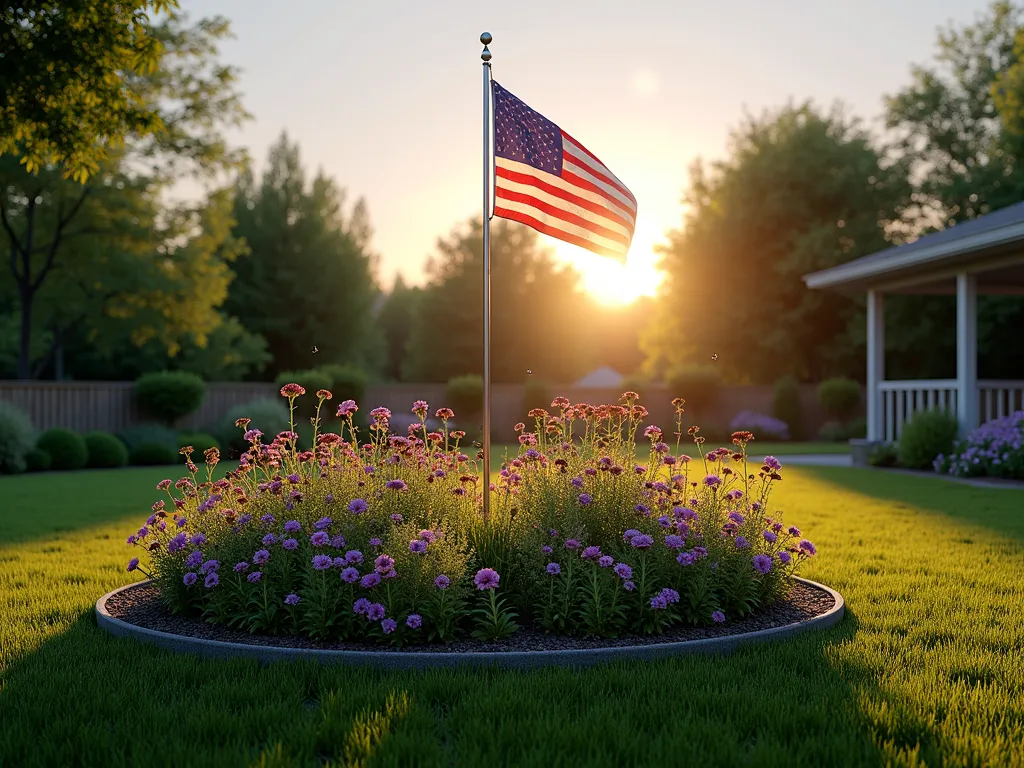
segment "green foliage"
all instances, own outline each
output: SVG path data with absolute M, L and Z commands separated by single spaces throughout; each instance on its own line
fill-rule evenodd
M 855 439 L 865 439 L 867 432 L 867 422 L 866 417 L 860 417 L 849 422 L 844 426 L 845 434 L 844 439 L 848 440 Z
M 422 294 L 422 289 L 418 287 L 407 287 L 401 276 L 398 275 L 380 310 L 377 320 L 382 332 L 385 351 L 382 369 L 384 379 L 396 381 L 402 379 L 402 370 L 413 328 L 420 311 L 419 304 Z
M 161 444 L 171 451 L 176 451 L 178 447 L 177 442 L 177 431 L 163 425 L 150 423 L 143 423 L 122 430 L 117 436 L 125 445 L 131 453 L 137 448 L 145 444 Z
M 327 364 L 320 366 L 314 370 L 326 375 L 330 383 L 328 388 L 332 393 L 335 401 L 354 400 L 358 402 L 362 402 L 370 378 L 361 368 L 352 365 L 336 364 Z
M 937 456 L 951 452 L 958 435 L 958 422 L 954 416 L 943 410 L 917 412 L 904 426 L 898 444 L 898 459 L 901 466 L 912 469 L 931 469 Z
M 169 448 L 165 443 L 143 443 L 130 450 L 129 461 L 132 466 L 165 466 L 179 463 L 180 457 L 175 450 Z
M 579 287 L 579 276 L 573 269 L 558 265 L 542 246 L 536 231 L 502 218 L 491 223 L 491 322 L 492 380 L 497 383 L 521 384 L 528 371 L 550 382 L 574 381 L 591 369 L 595 307 Z M 483 374 L 483 243 L 481 223 L 478 216 L 437 243 L 437 254 L 427 265 L 428 280 L 419 299 L 417 312 L 406 347 L 408 356 L 403 367 L 404 381 L 444 382 L 454 374 Z
M 224 309 L 243 320 L 247 329 L 265 338 L 275 371 L 307 369 L 319 361 L 360 363 L 380 341 L 374 334 L 372 306 L 377 290 L 374 279 L 374 258 L 368 249 L 371 232 L 366 204 L 359 199 L 349 212 L 345 212 L 346 192 L 322 172 L 310 181 L 302 165 L 298 148 L 284 133 L 270 149 L 263 177 L 257 181 L 249 169 L 241 175 L 234 191 L 234 237 L 244 238 L 250 250 L 248 257 L 235 263 L 235 275 Z
M 219 441 L 213 436 L 209 434 L 201 432 L 183 432 L 178 435 L 178 447 L 183 448 L 189 446 L 193 447 L 196 454 L 201 455 L 207 450 L 211 448 L 216 448 L 219 450 L 221 446 Z
M 446 387 L 446 403 L 455 413 L 455 417 L 458 423 L 465 424 L 482 415 L 483 401 L 483 382 L 482 377 L 472 374 L 449 378 Z
M 800 440 L 803 434 L 803 414 L 798 383 L 794 377 L 788 375 L 779 379 L 774 385 L 772 409 L 772 415 L 788 425 L 791 440 Z
M 822 425 L 818 433 L 818 439 L 825 442 L 841 442 L 847 440 L 847 427 L 840 422 L 834 421 L 829 421 Z
M 28 451 L 25 455 L 25 469 L 29 472 L 40 472 L 49 470 L 52 465 L 52 460 L 49 453 L 37 447 Z
M 50 455 L 52 469 L 62 471 L 83 469 L 87 464 L 89 455 L 85 439 L 79 434 L 73 430 L 61 428 L 53 428 L 41 434 L 36 445 Z
M 896 467 L 899 463 L 899 453 L 898 446 L 893 443 L 881 443 L 872 449 L 868 457 L 868 461 L 871 466 L 888 467 Z
M 135 383 L 135 393 L 138 403 L 144 412 L 165 424 L 171 426 L 180 419 L 196 411 L 202 404 L 206 394 L 206 386 L 202 379 L 194 374 L 177 371 L 163 371 L 143 375 Z
M 681 366 L 671 370 L 666 377 L 666 383 L 669 389 L 669 394 L 673 397 L 682 397 L 686 402 L 687 411 L 695 411 L 698 415 L 713 405 L 718 395 L 718 391 L 721 386 L 721 374 L 718 368 L 711 366 Z
M 551 408 L 552 397 L 550 387 L 548 383 L 536 377 L 531 376 L 526 379 L 524 390 L 523 402 L 521 410 L 524 416 L 531 410 L 535 408 L 541 408 L 547 410 Z
M 104 432 L 95 431 L 87 434 L 84 438 L 88 454 L 87 466 L 91 468 L 115 468 L 125 466 L 128 462 L 128 450 L 124 443 L 114 435 Z
M 851 379 L 838 377 L 826 380 L 820 383 L 818 389 L 818 396 L 819 402 L 827 415 L 840 422 L 846 422 L 851 418 L 859 407 L 861 402 L 861 387 L 857 382 Z
M 27 466 L 25 462 L 26 454 L 33 448 L 35 441 L 35 432 L 30 417 L 23 411 L 10 403 L 0 401 L 0 472 L 7 473 L 23 472 Z
M 260 429 L 269 442 L 280 432 L 288 429 L 289 423 L 288 407 L 284 399 L 280 397 L 258 399 L 234 406 L 226 414 L 216 434 L 222 447 L 230 458 L 234 458 L 246 450 L 248 446 L 243 439 L 244 431 L 234 425 L 238 419 L 247 418 L 251 420 L 247 429 Z

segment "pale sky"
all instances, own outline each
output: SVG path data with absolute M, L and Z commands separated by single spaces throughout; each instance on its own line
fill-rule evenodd
M 884 96 L 909 82 L 910 65 L 932 59 L 938 26 L 972 20 L 990 3 L 986 0 L 635 0 L 511 0 L 504 2 L 449 0 L 182 0 L 190 15 L 225 15 L 237 38 L 223 45 L 221 60 L 240 67 L 245 106 L 256 118 L 231 139 L 248 147 L 260 170 L 268 147 L 284 129 L 298 143 L 310 175 L 320 166 L 355 198 L 366 197 L 375 233 L 372 246 L 380 256 L 380 283 L 388 289 L 397 272 L 413 285 L 423 282 L 422 268 L 438 237 L 482 210 L 482 90 L 479 33 L 490 31 L 494 79 L 587 146 L 630 188 L 639 202 L 637 228 L 626 269 L 565 243 L 555 246 L 557 256 L 582 268 L 587 286 L 605 301 L 653 292 L 658 279 L 652 245 L 681 222 L 681 198 L 691 160 L 722 157 L 729 132 L 748 110 L 754 113 L 808 98 L 825 107 L 840 98 L 859 116 L 876 121 Z

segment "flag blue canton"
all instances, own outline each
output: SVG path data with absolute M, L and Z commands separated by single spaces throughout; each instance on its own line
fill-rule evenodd
M 563 163 L 563 140 L 560 128 L 552 122 L 528 106 L 495 82 L 493 88 L 495 147 L 495 156 L 527 164 L 539 170 L 556 175 L 561 175 Z

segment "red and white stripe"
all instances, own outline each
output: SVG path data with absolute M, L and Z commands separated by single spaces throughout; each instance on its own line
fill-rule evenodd
M 563 168 L 560 176 L 539 170 L 530 165 L 500 157 L 495 157 L 495 215 L 523 223 L 545 234 L 574 244 L 599 254 L 615 257 L 624 262 L 634 232 L 637 207 L 635 198 L 626 187 L 604 164 L 563 130 Z

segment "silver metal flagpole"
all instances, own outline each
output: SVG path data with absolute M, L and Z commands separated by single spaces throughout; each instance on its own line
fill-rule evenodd
M 491 140 L 490 121 L 491 85 L 490 87 L 491 53 L 487 47 L 491 42 L 493 36 L 489 33 L 485 32 L 480 35 L 480 41 L 484 46 L 481 56 L 483 64 L 483 265 L 483 404 L 483 518 L 486 523 L 490 515 L 490 454 L 491 432 L 490 423 L 491 401 L 490 329 L 490 230 L 489 226 L 490 202 L 490 144 Z

